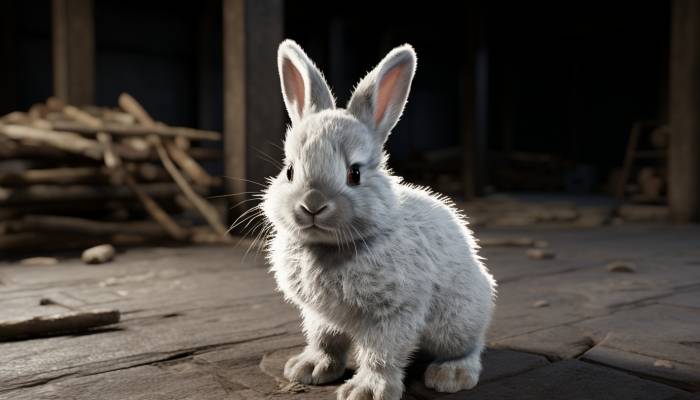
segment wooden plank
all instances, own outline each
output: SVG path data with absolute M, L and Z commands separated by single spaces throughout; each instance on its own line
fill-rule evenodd
M 94 103 L 95 90 L 94 21 L 92 0 L 52 0 L 52 7 L 53 75 L 55 96 L 64 100 L 69 103 L 81 105 Z
M 224 150 L 226 163 L 227 189 L 228 193 L 240 193 L 261 190 L 258 185 L 249 181 L 262 183 L 265 177 L 278 173 L 276 167 L 256 155 L 260 151 L 270 155 L 275 159 L 281 159 L 280 151 L 274 146 L 281 143 L 284 132 L 283 124 L 284 114 L 277 75 L 276 50 L 283 37 L 283 0 L 275 0 L 262 2 L 249 0 L 223 0 L 224 116 Z M 230 196 L 231 203 L 237 203 L 245 199 L 244 195 Z M 231 219 L 245 210 L 243 206 L 232 211 Z
M 4 321 L 0 321 L 0 341 L 6 341 L 42 337 L 54 335 L 83 332 L 93 328 L 118 323 L 120 319 L 120 314 L 118 310 L 90 310 L 88 311 L 75 311 L 67 312 L 46 316 L 41 316 Z
M 672 19 L 670 73 L 670 114 L 669 183 L 669 202 L 673 219 L 678 222 L 688 222 L 697 220 L 700 215 L 700 3 L 692 0 L 674 0 L 672 4 Z

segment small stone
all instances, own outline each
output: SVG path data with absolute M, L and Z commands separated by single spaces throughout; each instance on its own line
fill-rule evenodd
M 55 302 L 49 298 L 41 298 L 39 302 L 39 305 L 42 306 L 52 305 L 56 305 L 56 302 Z
M 636 273 L 636 267 L 634 263 L 627 261 L 616 260 L 618 261 L 613 261 L 607 264 L 607 271 L 615 273 Z
M 82 254 L 81 258 L 85 263 L 90 264 L 99 264 L 108 262 L 113 259 L 115 254 L 115 250 L 113 246 L 109 244 L 103 244 L 85 250 Z
M 536 308 L 540 308 L 547 307 L 551 304 L 546 300 L 538 300 L 533 303 L 533 307 Z
M 20 261 L 20 265 L 35 266 L 47 266 L 54 265 L 58 264 L 58 259 L 51 257 L 29 257 L 31 258 L 26 258 Z
M 662 368 L 673 369 L 674 367 L 673 363 L 671 361 L 662 359 L 658 359 L 653 363 L 654 367 Z
M 533 248 L 527 250 L 526 254 L 528 258 L 533 259 L 541 260 L 544 259 L 551 259 L 555 258 L 555 254 L 553 251 L 547 250 L 540 248 Z

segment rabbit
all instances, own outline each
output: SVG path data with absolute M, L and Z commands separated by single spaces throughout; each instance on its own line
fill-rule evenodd
M 415 351 L 428 352 L 434 360 L 424 373 L 425 386 L 444 393 L 473 388 L 478 382 L 485 339 L 494 308 L 496 283 L 477 254 L 478 247 L 465 219 L 450 200 L 421 187 L 405 183 L 388 169 L 383 145 L 402 114 L 409 93 L 417 61 L 414 49 L 408 44 L 395 48 L 358 83 L 346 109 L 336 108 L 335 100 L 322 74 L 297 43 L 288 39 L 279 44 L 278 65 L 283 99 L 291 121 L 284 143 L 284 167 L 262 192 L 261 210 L 273 230 L 265 247 L 271 271 L 285 298 L 301 311 L 303 332 L 307 341 L 306 349 L 286 362 L 283 375 L 291 381 L 316 385 L 336 381 L 343 375 L 352 346 L 358 365 L 355 375 L 337 389 L 338 400 L 393 400 L 402 398 L 404 370 Z

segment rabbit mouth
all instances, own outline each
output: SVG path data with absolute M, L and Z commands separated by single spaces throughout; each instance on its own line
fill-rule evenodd
M 334 230 L 330 228 L 322 226 L 318 224 L 314 223 L 313 223 L 308 226 L 304 227 L 301 228 L 302 231 L 311 232 L 316 232 L 330 234 L 334 233 Z

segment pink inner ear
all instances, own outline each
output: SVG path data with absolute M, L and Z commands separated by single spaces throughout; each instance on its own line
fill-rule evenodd
M 383 78 L 379 84 L 376 101 L 374 118 L 375 120 L 375 126 L 378 126 L 383 118 L 385 113 L 395 94 L 396 85 L 405 67 L 404 65 L 398 65 L 385 74 Z
M 289 59 L 285 58 L 283 62 L 283 72 L 285 87 L 285 91 L 288 99 L 296 103 L 297 113 L 300 119 L 302 117 L 303 109 L 305 102 L 305 98 L 304 83 L 302 75 Z

